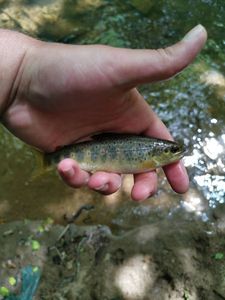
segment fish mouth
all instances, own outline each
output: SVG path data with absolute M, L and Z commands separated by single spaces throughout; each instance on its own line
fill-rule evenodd
M 187 155 L 192 151 L 183 144 L 185 143 L 179 142 L 178 142 L 176 143 L 179 148 L 179 150 L 175 155 L 176 158 L 177 156 L 179 160 L 180 159 Z
M 188 149 L 183 149 L 179 151 L 176 155 L 176 156 L 178 160 L 181 159 L 188 154 Z
M 183 157 L 191 154 L 192 153 L 192 149 L 186 147 L 184 148 L 180 151 L 180 155 Z
M 187 155 L 188 151 L 187 149 L 181 149 L 180 151 L 176 153 L 172 158 L 171 156 L 171 163 L 174 162 L 181 160 L 183 157 Z
M 161 159 L 158 159 L 158 162 L 160 162 L 161 166 L 164 166 L 177 162 L 182 159 L 185 155 L 186 150 L 185 152 L 182 148 L 180 151 L 175 154 L 174 154 L 170 157 L 161 157 Z

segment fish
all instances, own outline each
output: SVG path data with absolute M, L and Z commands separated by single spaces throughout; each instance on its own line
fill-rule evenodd
M 92 173 L 98 171 L 103 171 L 124 174 L 134 174 L 147 172 L 166 165 L 170 164 L 179 160 L 184 156 L 185 150 L 183 145 L 173 141 L 154 138 L 141 135 L 127 134 L 119 134 L 110 133 L 106 134 L 101 134 L 94 136 L 91 140 L 65 146 L 60 149 L 50 153 L 45 153 L 42 159 L 41 164 L 46 170 L 58 164 L 62 160 L 66 158 L 71 158 L 78 162 L 81 169 Z

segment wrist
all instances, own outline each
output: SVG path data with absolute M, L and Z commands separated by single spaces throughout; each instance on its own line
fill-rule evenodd
M 20 80 L 23 68 L 24 62 L 26 58 L 27 51 L 33 39 L 20 33 L 13 31 L 8 30 L 0 29 L 0 118 L 2 118 L 5 112 L 13 101 L 16 95 Z

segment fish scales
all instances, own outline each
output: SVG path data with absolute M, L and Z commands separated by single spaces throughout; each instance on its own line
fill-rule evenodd
M 182 146 L 175 142 L 142 136 L 117 134 L 105 135 L 95 136 L 93 140 L 79 143 L 72 145 L 66 146 L 59 150 L 52 153 L 47 154 L 45 158 L 48 165 L 55 164 L 65 158 L 71 158 L 76 160 L 82 169 L 92 172 L 97 171 L 102 171 L 122 173 L 136 173 L 145 172 L 165 165 L 178 160 L 183 156 L 184 150 Z

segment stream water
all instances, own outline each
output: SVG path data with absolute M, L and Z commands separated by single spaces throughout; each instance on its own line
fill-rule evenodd
M 129 196 L 129 177 L 126 181 L 122 191 L 111 197 L 100 196 L 84 189 L 75 191 L 65 186 L 55 174 L 47 175 L 33 182 L 30 180 L 35 161 L 32 150 L 7 132 L 4 128 L 0 128 L 0 159 L 1 163 L 0 176 L 0 221 L 5 222 L 26 218 L 40 219 L 49 216 L 61 220 L 64 213 L 72 213 L 82 204 L 94 203 L 95 211 L 91 218 L 89 215 L 80 221 L 92 224 L 97 222 L 117 227 L 134 226 L 155 220 L 149 216 L 151 211 L 157 211 L 157 218 L 174 216 L 187 211 L 186 217 L 200 216 L 205 221 L 210 220 L 212 210 L 224 203 L 225 197 L 225 53 L 225 6 L 223 0 L 192 0 L 168 1 L 164 0 L 140 1 L 136 0 L 116 1 L 98 0 L 72 1 L 18 0 L 14 1 L 0 1 L 0 28 L 15 29 L 41 39 L 66 43 L 79 44 L 101 43 L 119 47 L 140 48 L 153 48 L 164 47 L 178 41 L 186 32 L 200 22 L 206 27 L 209 37 L 205 48 L 191 66 L 172 80 L 140 87 L 142 93 L 169 128 L 175 139 L 181 140 L 191 149 L 184 161 L 190 175 L 191 183 L 190 191 L 184 196 L 177 195 L 171 191 L 162 175 L 159 190 L 155 197 L 141 204 L 131 202 Z

